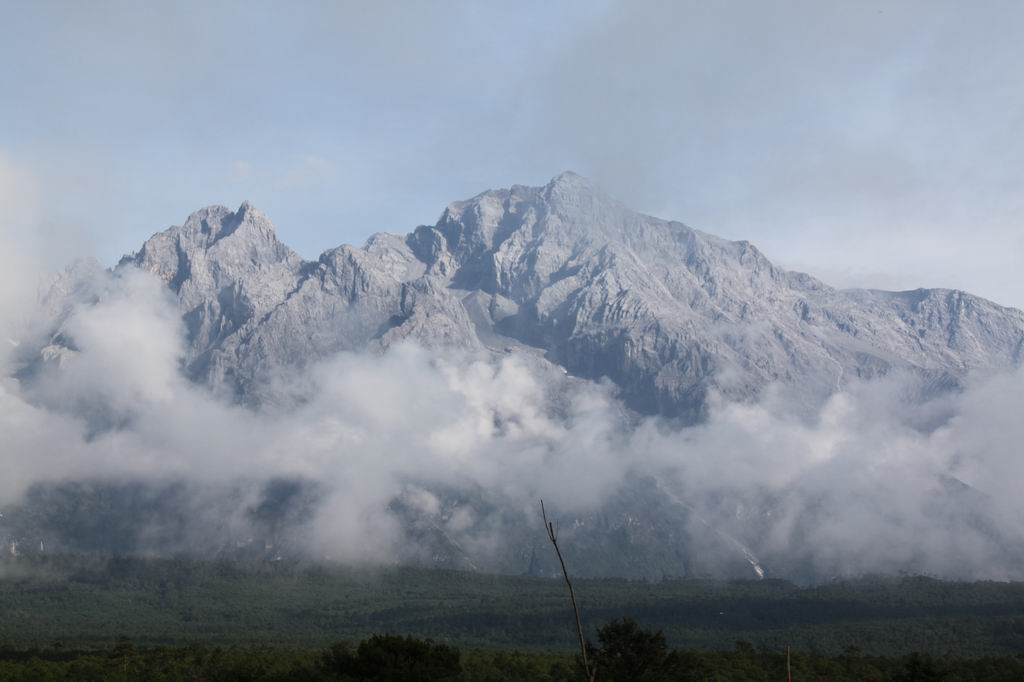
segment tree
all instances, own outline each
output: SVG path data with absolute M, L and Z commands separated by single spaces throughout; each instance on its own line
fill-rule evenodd
M 598 638 L 601 647 L 595 652 L 595 660 L 602 673 L 602 680 L 608 680 L 613 682 L 667 679 L 666 665 L 669 653 L 665 638 L 661 630 L 653 631 L 641 628 L 638 623 L 630 618 L 624 618 L 620 620 L 613 620 L 598 630 Z
M 943 678 L 934 661 L 930 656 L 916 652 L 907 657 L 904 671 L 895 678 L 900 682 L 938 682 Z
M 459 649 L 427 640 L 391 635 L 375 635 L 361 642 L 353 653 L 346 644 L 336 644 L 321 658 L 321 670 L 338 679 L 366 682 L 437 682 L 456 679 L 462 672 Z

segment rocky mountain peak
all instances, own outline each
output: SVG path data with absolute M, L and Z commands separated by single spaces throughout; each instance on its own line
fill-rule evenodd
M 934 385 L 953 386 L 970 371 L 1012 367 L 1024 361 L 1024 314 L 962 293 L 928 290 L 906 293 L 836 290 L 808 276 L 776 267 L 748 241 L 734 242 L 628 209 L 584 177 L 566 171 L 539 188 L 515 185 L 449 204 L 435 225 L 422 225 L 406 236 L 374 235 L 364 247 L 342 246 L 325 252 L 317 262 L 307 263 L 278 241 L 270 220 L 246 201 L 235 211 L 216 205 L 196 211 L 181 225 L 156 234 L 124 261 L 162 277 L 179 301 L 191 344 L 188 360 L 189 375 L 252 402 L 261 376 L 347 350 L 386 346 L 406 338 L 425 345 L 483 349 L 526 349 L 582 379 L 611 379 L 628 405 L 642 412 L 700 420 L 711 391 L 738 400 L 754 399 L 765 386 L 783 384 L 817 402 L 853 378 L 870 378 L 896 371 L 926 374 Z
M 177 291 L 188 281 L 196 282 L 202 280 L 214 285 L 221 281 L 234 281 L 248 273 L 266 266 L 281 265 L 288 269 L 298 268 L 302 261 L 293 251 L 278 241 L 274 227 L 266 216 L 246 201 L 235 212 L 221 205 L 208 206 L 192 213 L 181 226 L 173 226 L 147 240 L 139 251 L 122 259 L 120 265 L 133 265 L 154 272 Z
M 191 213 L 178 231 L 180 237 L 189 241 L 202 248 L 208 248 L 223 238 L 233 234 L 241 222 L 238 215 L 222 205 L 212 205 Z
M 565 170 L 552 178 L 546 186 L 548 189 L 556 187 L 585 187 L 589 189 L 593 189 L 597 186 L 591 180 L 571 170 Z
M 192 213 L 178 230 L 178 236 L 186 245 L 208 250 L 222 240 L 236 234 L 247 239 L 252 239 L 269 242 L 277 242 L 275 228 L 268 218 L 248 201 L 244 201 L 235 212 L 221 205 L 209 206 Z
M 545 200 L 552 202 L 565 201 L 570 205 L 579 203 L 581 199 L 597 197 L 609 201 L 611 200 L 598 185 L 588 178 L 571 171 L 563 171 L 554 177 L 544 186 L 543 193 Z

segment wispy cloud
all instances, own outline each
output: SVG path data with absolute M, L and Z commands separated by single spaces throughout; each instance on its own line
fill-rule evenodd
M 250 178 L 253 174 L 253 167 L 250 162 L 242 160 L 235 160 L 231 165 L 231 178 L 235 181 L 241 181 Z
M 335 163 L 327 159 L 314 155 L 302 155 L 289 161 L 280 172 L 276 175 L 274 185 L 279 191 L 288 191 L 308 189 L 324 185 L 336 178 L 336 167 Z

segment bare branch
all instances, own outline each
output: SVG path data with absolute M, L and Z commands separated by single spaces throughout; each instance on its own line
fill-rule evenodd
M 564 579 L 569 591 L 571 602 L 575 617 L 577 634 L 585 673 L 588 682 L 593 682 L 596 674 L 596 666 L 593 670 L 589 663 L 586 643 L 584 637 L 580 613 L 571 581 L 557 541 L 557 531 L 554 523 L 548 520 L 543 500 L 541 500 L 542 517 L 548 537 L 553 546 L 560 564 Z

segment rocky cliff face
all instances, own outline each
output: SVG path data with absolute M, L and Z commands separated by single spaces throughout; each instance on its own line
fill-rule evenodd
M 532 348 L 573 375 L 586 379 L 611 378 L 628 404 L 639 412 L 699 420 L 712 390 L 734 399 L 751 399 L 773 382 L 796 387 L 807 402 L 816 403 L 850 379 L 907 370 L 927 376 L 937 386 L 954 387 L 968 371 L 1012 367 L 1024 359 L 1024 313 L 957 291 L 931 289 L 906 292 L 836 290 L 807 275 L 777 268 L 749 242 L 730 242 L 685 226 L 629 211 L 582 177 L 566 172 L 544 186 L 494 190 L 448 206 L 435 226 L 421 226 L 405 237 L 376 234 L 361 248 L 340 246 L 307 263 L 278 241 L 269 220 L 246 202 L 235 212 L 212 206 L 148 240 L 137 253 L 121 261 L 158 274 L 176 294 L 189 332 L 188 375 L 244 402 L 259 402 L 267 375 L 342 351 L 386 346 L 407 338 L 431 347 L 452 346 L 501 353 L 507 346 Z

